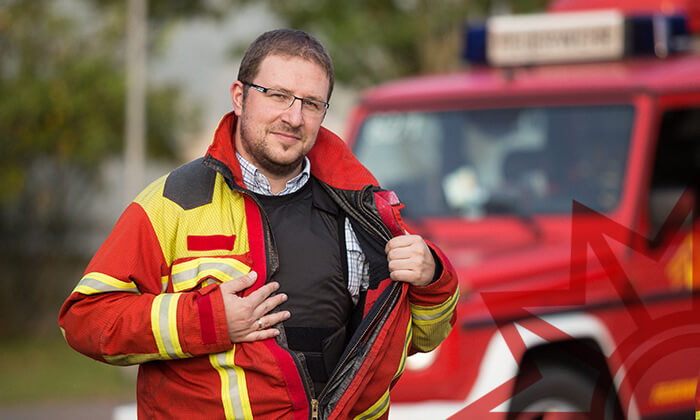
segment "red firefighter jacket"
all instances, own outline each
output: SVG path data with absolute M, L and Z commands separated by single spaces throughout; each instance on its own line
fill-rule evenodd
M 294 353 L 288 351 L 279 337 L 257 342 L 232 344 L 229 339 L 219 284 L 255 270 L 259 279 L 243 295 L 260 287 L 277 267 L 276 252 L 266 220 L 254 198 L 244 188 L 232 141 L 236 120 L 232 112 L 222 119 L 206 157 L 185 165 L 151 184 L 130 204 L 88 266 L 86 272 L 61 309 L 58 320 L 67 342 L 80 352 L 102 362 L 118 365 L 140 364 L 136 389 L 139 418 L 230 419 L 387 418 L 390 390 L 404 369 L 405 358 L 413 352 L 433 350 L 447 335 L 455 321 L 458 292 L 456 273 L 438 248 L 429 244 L 442 266 L 441 275 L 430 285 L 419 288 L 371 275 L 360 322 L 326 388 L 315 398 L 310 397 L 307 374 Z M 355 159 L 342 140 L 322 127 L 309 156 L 313 173 L 354 222 L 382 244 L 403 231 L 398 201 L 393 193 L 380 190 L 371 174 Z

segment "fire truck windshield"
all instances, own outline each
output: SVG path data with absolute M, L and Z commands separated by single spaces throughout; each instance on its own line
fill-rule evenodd
M 384 188 L 394 190 L 406 205 L 405 216 L 411 219 L 458 216 L 477 219 L 488 215 L 499 214 L 527 215 L 539 213 L 570 213 L 574 199 L 600 212 L 609 212 L 617 206 L 620 200 L 635 109 L 630 105 L 599 105 L 592 106 L 541 107 L 454 111 L 374 114 L 363 123 L 355 144 L 356 155 L 373 173 Z

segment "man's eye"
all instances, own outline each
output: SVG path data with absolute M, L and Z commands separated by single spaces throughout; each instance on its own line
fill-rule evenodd
M 318 102 L 311 100 L 304 100 L 303 103 L 304 107 L 306 107 L 310 109 L 315 111 L 319 111 L 321 110 L 321 106 Z
M 290 97 L 281 93 L 270 93 L 270 97 L 281 102 L 288 101 Z

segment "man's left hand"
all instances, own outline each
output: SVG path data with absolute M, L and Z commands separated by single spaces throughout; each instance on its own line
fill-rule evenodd
M 390 275 L 393 280 L 406 282 L 414 286 L 426 286 L 432 281 L 436 268 L 435 261 L 431 252 L 421 236 L 417 235 L 403 235 L 392 238 L 385 247 Z

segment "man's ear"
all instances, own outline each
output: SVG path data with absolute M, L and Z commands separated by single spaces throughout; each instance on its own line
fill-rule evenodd
M 243 104 L 243 92 L 244 86 L 241 82 L 237 80 L 232 84 L 230 88 L 230 92 L 234 109 L 236 116 L 240 117 Z

